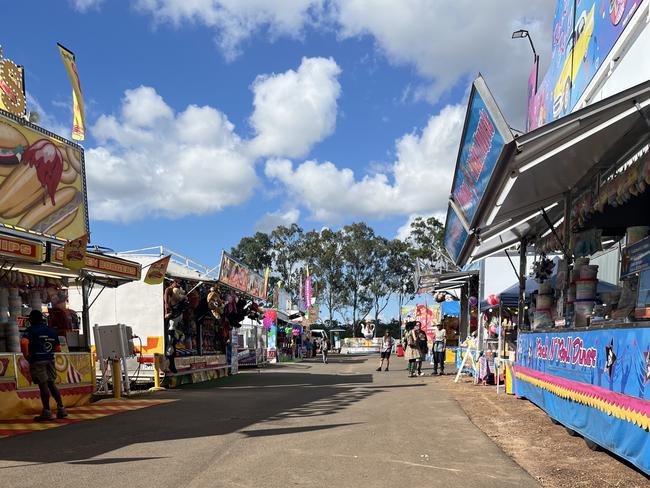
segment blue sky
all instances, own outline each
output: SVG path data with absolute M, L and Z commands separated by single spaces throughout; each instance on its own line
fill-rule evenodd
M 444 214 L 469 85 L 479 71 L 484 74 L 512 126 L 523 127 L 526 82 L 531 60 L 527 43 L 510 40 L 511 31 L 521 27 L 530 29 L 543 56 L 548 50 L 553 1 L 501 1 L 498 10 L 492 2 L 457 1 L 441 10 L 435 1 L 338 0 L 246 1 L 222 0 L 24 1 L 5 4 L 2 43 L 5 56 L 26 67 L 26 86 L 31 102 L 29 109 L 41 112 L 43 125 L 69 137 L 71 96 L 69 83 L 55 46 L 59 41 L 75 53 L 87 107 L 88 138 L 85 142 L 92 241 L 119 251 L 163 244 L 209 266 L 216 264 L 221 249 L 230 249 L 242 236 L 295 220 L 307 230 L 365 220 L 381 234 L 394 238 L 413 216 Z

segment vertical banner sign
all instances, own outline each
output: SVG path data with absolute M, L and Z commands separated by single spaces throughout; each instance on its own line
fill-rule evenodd
M 74 271 L 80 271 L 85 265 L 86 251 L 89 239 L 88 235 L 84 234 L 83 236 L 69 241 L 64 245 L 63 252 L 63 264 L 65 267 Z
M 312 288 L 311 277 L 309 273 L 309 268 L 307 267 L 306 271 L 307 273 L 305 281 L 305 306 L 308 318 L 309 316 L 309 312 L 311 307 L 312 299 Z
M 150 265 L 144 280 L 146 284 L 154 285 L 158 285 L 163 283 L 167 268 L 171 258 L 171 256 L 166 256 L 161 259 L 155 262 Z
M 264 279 L 263 294 L 263 300 L 265 301 L 267 300 L 267 296 L 268 284 L 270 272 L 270 267 L 267 267 L 265 273 Z
M 17 116 L 23 116 L 26 111 L 26 99 L 24 87 L 24 72 L 22 67 L 17 65 L 12 61 L 2 57 L 2 49 L 0 46 L 0 108 Z
M 84 102 L 75 60 L 75 55 L 70 51 L 60 44 L 57 44 L 69 78 L 72 86 L 73 94 L 73 118 L 72 139 L 82 141 L 85 139 L 85 121 Z
M 536 97 L 538 80 L 538 74 L 539 60 L 536 56 L 535 61 L 528 80 L 528 111 L 526 125 L 526 132 L 530 131 L 532 126 L 536 127 L 540 125 L 538 122 L 540 106 L 538 98 Z

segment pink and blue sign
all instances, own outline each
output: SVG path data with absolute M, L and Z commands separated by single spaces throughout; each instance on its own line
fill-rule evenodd
M 548 415 L 576 432 L 633 463 L 646 473 L 650 473 L 650 358 L 650 327 L 629 328 L 539 333 L 519 333 L 517 359 L 515 366 L 516 394 L 528 399 L 546 411 Z
M 602 67 L 607 57 L 644 0 L 559 0 L 556 6 L 553 29 L 551 62 L 549 68 L 536 93 L 532 94 L 529 99 L 529 129 L 531 130 L 557 119 L 569 113 L 575 108 L 591 82 Z

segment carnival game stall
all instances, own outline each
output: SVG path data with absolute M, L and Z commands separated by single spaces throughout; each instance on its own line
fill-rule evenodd
M 141 383 L 150 383 L 154 381 L 154 375 L 162 373 L 165 384 L 172 387 L 185 383 L 203 381 L 227 375 L 226 346 L 230 339 L 217 324 L 217 320 L 210 309 L 208 298 L 216 283 L 216 278 L 209 269 L 175 252 L 161 246 L 139 250 L 114 253 L 103 258 L 134 261 L 145 270 L 169 255 L 169 260 L 157 284 L 148 284 L 145 275 L 118 288 L 94 289 L 88 294 L 88 300 L 93 303 L 88 315 L 93 324 L 105 325 L 121 323 L 131 327 L 135 338 L 135 350 L 133 356 L 127 360 L 128 373 L 132 382 Z M 80 307 L 83 296 L 79 287 L 71 295 L 73 306 Z M 157 357 L 159 370 L 155 370 Z

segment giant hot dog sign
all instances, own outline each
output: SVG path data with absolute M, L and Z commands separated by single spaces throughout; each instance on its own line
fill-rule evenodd
M 85 179 L 83 167 L 83 153 L 80 147 L 26 122 L 22 122 L 0 111 L 0 224 L 30 231 L 63 239 L 73 239 L 88 232 L 85 187 Z

